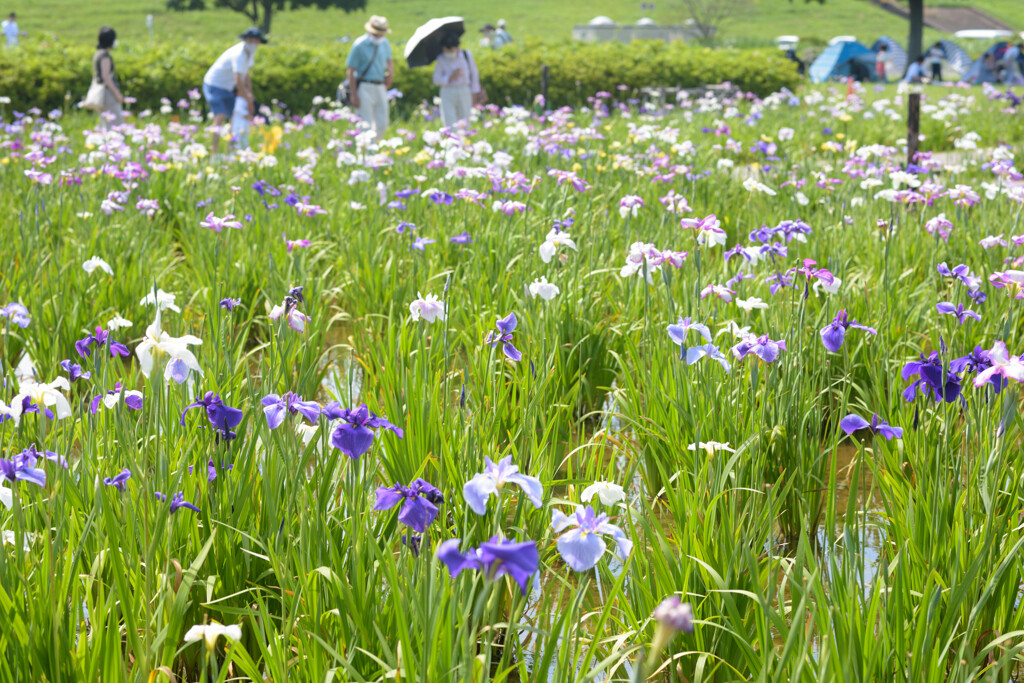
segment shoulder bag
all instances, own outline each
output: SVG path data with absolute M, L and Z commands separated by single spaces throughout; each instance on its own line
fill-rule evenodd
M 351 100 L 351 96 L 348 79 L 347 77 L 342 80 L 337 89 L 336 98 L 343 106 L 350 106 Z M 356 80 L 356 86 L 357 88 L 363 77 L 373 64 L 380 45 L 379 42 L 374 48 L 373 52 L 369 61 L 361 73 L 357 73 Z

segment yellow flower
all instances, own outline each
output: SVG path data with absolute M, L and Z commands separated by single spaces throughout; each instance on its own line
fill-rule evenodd
M 263 134 L 264 140 L 261 151 L 272 156 L 281 143 L 283 136 L 283 129 L 279 126 L 273 126 L 268 129 L 261 127 L 260 132 Z
M 11 161 L 9 157 L 6 156 L 1 159 L 0 160 L 0 164 L 7 165 L 9 165 Z
M 578 173 L 581 169 L 582 171 L 582 166 L 579 162 L 575 162 L 572 167 L 572 171 Z
M 770 143 L 774 140 L 770 137 L 763 134 L 759 137 L 763 142 Z
M 428 163 L 431 159 L 431 153 L 425 149 L 421 149 L 413 158 L 414 162 L 421 165 Z

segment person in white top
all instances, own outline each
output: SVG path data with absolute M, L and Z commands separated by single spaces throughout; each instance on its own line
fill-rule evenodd
M 499 48 L 511 43 L 513 40 L 507 29 L 507 24 L 504 19 L 500 19 L 497 23 L 497 28 L 492 39 L 492 48 Z
M 934 84 L 942 81 L 942 61 L 944 57 L 944 51 L 938 43 L 930 48 L 927 54 L 927 62 L 930 66 L 931 80 Z
M 247 107 L 246 117 L 251 121 L 255 111 L 255 106 L 251 80 L 251 71 L 257 46 L 267 42 L 262 32 L 256 28 L 250 28 L 238 37 L 243 40 L 223 52 L 205 74 L 203 82 L 203 93 L 213 117 L 214 130 L 211 151 L 214 155 L 218 152 L 220 140 L 219 130 L 234 112 L 236 97 L 245 99 Z
M 0 29 L 5 37 L 7 47 L 13 47 L 18 45 L 20 36 L 25 35 L 19 29 L 16 19 L 16 12 L 11 12 L 6 20 L 0 23 Z
M 468 120 L 472 111 L 473 95 L 480 92 L 479 74 L 470 52 L 460 49 L 460 42 L 458 36 L 447 36 L 442 41 L 442 53 L 437 60 L 433 76 L 434 84 L 440 86 L 442 123 L 446 126 L 453 126 L 461 121 Z

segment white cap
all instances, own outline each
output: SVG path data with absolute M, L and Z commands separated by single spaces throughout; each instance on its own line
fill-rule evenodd
M 497 27 L 500 28 L 505 28 L 506 26 L 506 21 L 503 19 L 499 19 L 497 23 Z

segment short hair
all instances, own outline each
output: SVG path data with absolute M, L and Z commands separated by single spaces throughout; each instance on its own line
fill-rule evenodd
M 116 39 L 116 33 L 114 29 L 109 26 L 103 26 L 99 31 L 97 48 L 102 49 L 108 49 L 113 46 Z

